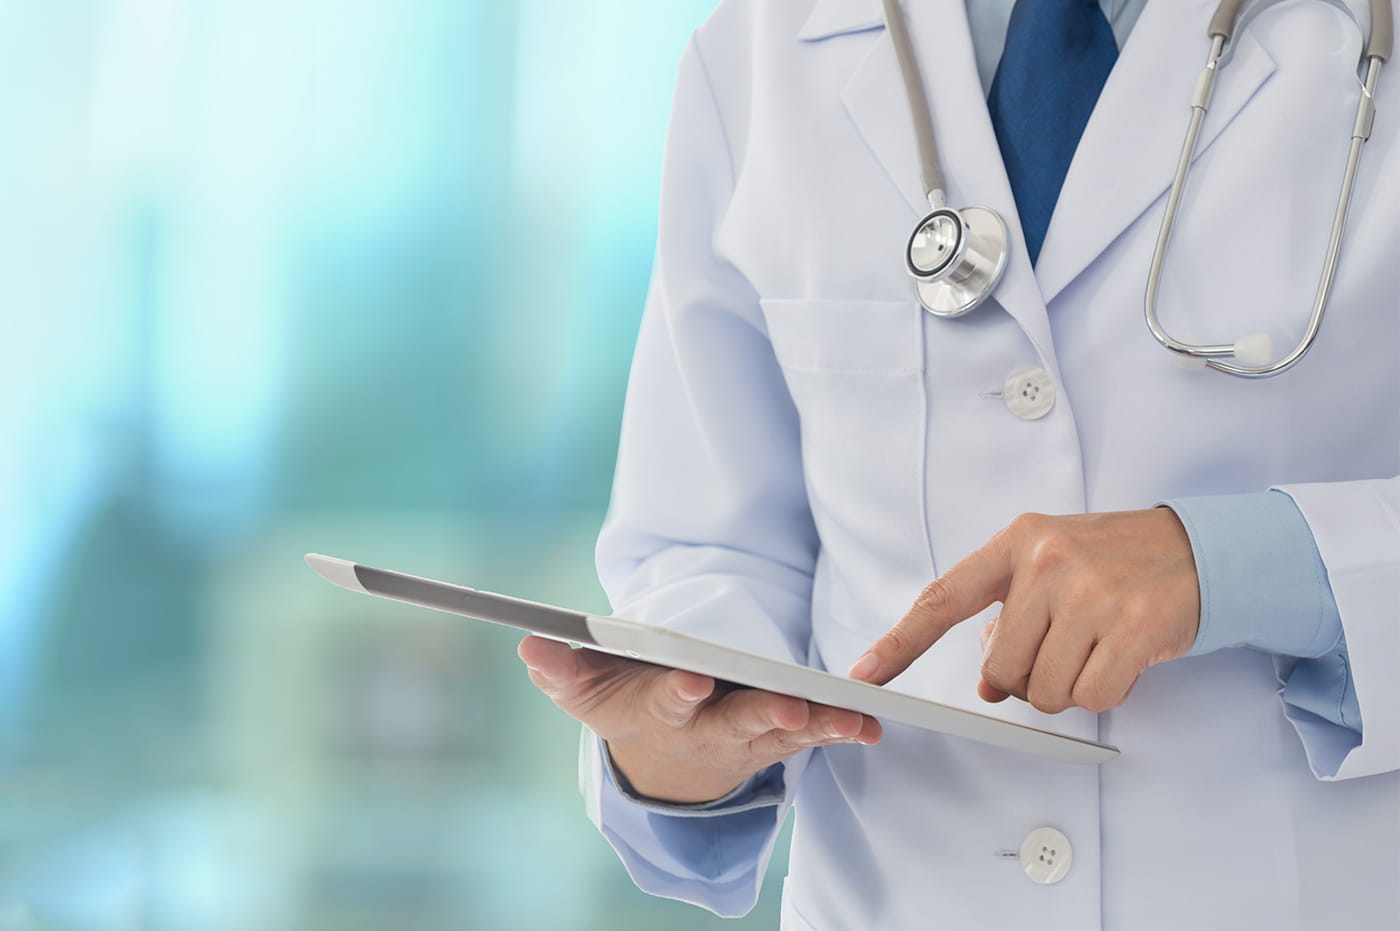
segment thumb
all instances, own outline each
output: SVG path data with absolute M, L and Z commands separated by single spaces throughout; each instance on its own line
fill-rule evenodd
M 532 682 L 543 692 L 556 701 L 563 701 L 579 674 L 579 665 L 575 650 L 566 643 L 532 635 L 523 639 L 518 646 L 517 654 L 527 667 Z
M 527 666 L 532 682 L 564 711 L 602 734 L 635 722 L 638 711 L 672 726 L 681 726 L 689 722 L 717 688 L 713 677 L 659 666 L 588 649 L 574 649 L 567 644 L 532 635 L 521 641 L 517 653 Z
M 714 678 L 683 670 L 672 669 L 653 680 L 651 699 L 652 713 L 663 723 L 676 727 L 688 724 L 695 716 L 706 700 L 714 693 L 716 684 Z

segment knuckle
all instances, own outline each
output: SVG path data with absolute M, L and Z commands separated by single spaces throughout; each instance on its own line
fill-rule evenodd
M 1102 633 L 1113 642 L 1120 663 L 1131 661 L 1138 653 L 1147 654 L 1156 650 L 1160 636 L 1157 632 L 1159 613 L 1150 595 L 1142 592 L 1124 594 L 1116 600 L 1114 617 L 1106 620 L 1106 625 Z
M 1091 712 L 1101 712 L 1109 709 L 1110 703 L 1103 691 L 1101 686 L 1091 685 L 1089 686 L 1076 686 L 1073 691 L 1072 696 L 1075 705 Z
M 662 677 L 658 676 L 649 678 L 638 684 L 638 694 L 640 701 L 649 711 L 651 715 L 669 726 L 673 726 L 684 718 L 683 714 L 670 690 L 666 686 Z M 600 700 L 606 700 L 610 694 L 616 694 L 607 688 L 600 696 Z
M 859 733 L 862 726 L 863 718 L 862 713 L 845 709 L 836 709 L 832 708 L 821 723 L 823 733 L 830 735 L 853 736 Z
M 912 646 L 912 639 L 905 623 L 901 622 L 889 630 L 873 648 L 882 658 L 888 656 L 904 656 L 909 652 Z
M 1137 590 L 1125 594 L 1120 603 L 1120 613 L 1123 619 L 1131 629 L 1138 631 L 1150 626 L 1153 619 L 1158 613 L 1158 606 L 1156 600 L 1149 592 Z
M 801 739 L 797 733 L 779 731 L 772 735 L 771 744 L 774 752 L 783 757 L 790 756 L 806 748 L 808 744 Z
M 945 575 L 934 580 L 924 587 L 915 601 L 915 608 L 924 611 L 939 613 L 951 606 L 955 599 L 955 584 Z
M 1096 573 L 1076 573 L 1061 583 L 1059 602 L 1065 610 L 1069 618 L 1078 617 L 1101 605 L 1105 594 L 1103 582 Z
M 759 724 L 756 717 L 745 713 L 741 710 L 731 709 L 725 716 L 722 725 L 721 732 L 725 740 L 733 742 L 741 742 L 751 740 L 756 736 L 765 732 L 763 726 Z
M 733 704 L 727 720 L 729 731 L 734 739 L 750 740 L 770 734 L 780 738 L 790 730 L 781 723 L 786 711 L 790 716 L 793 705 L 805 708 L 805 703 L 789 697 L 755 691 L 740 692 L 742 699 Z
M 1003 691 L 1015 694 L 1024 690 L 1025 677 L 1001 656 L 989 656 L 984 660 L 981 670 L 981 676 L 989 684 Z
M 1057 714 L 1065 710 L 1068 706 L 1065 696 L 1057 689 L 1050 688 L 1033 683 L 1028 687 L 1027 700 L 1036 709 L 1047 714 Z
M 1047 515 L 1035 512 L 1027 512 L 1019 515 L 1013 519 L 1001 533 L 1003 535 L 1027 538 L 1035 538 L 1041 536 L 1053 519 Z
M 881 676 L 887 679 L 906 667 L 926 649 L 930 641 L 923 631 L 919 629 L 919 623 L 906 618 L 894 626 L 870 648 L 870 652 L 878 657 Z
M 1072 688 L 1070 697 L 1073 704 L 1092 712 L 1101 712 L 1110 710 L 1121 702 L 1121 697 L 1126 694 L 1127 689 L 1119 687 L 1119 683 L 1114 682 L 1112 676 L 1100 676 L 1089 678 L 1082 677 Z M 1132 675 L 1132 680 L 1136 681 L 1137 675 Z
M 679 728 L 688 722 L 689 718 L 680 708 L 662 701 L 658 701 L 653 704 L 652 711 L 652 718 L 669 729 Z
M 768 706 L 765 719 L 772 727 L 792 731 L 799 730 L 808 726 L 811 721 L 811 707 L 805 700 L 790 696 L 776 695 Z M 784 725 L 783 721 L 793 722 Z
M 554 680 L 548 678 L 542 673 L 535 669 L 527 669 L 527 675 L 534 686 L 546 695 L 557 701 L 556 697 L 560 691 L 559 687 Z
M 980 669 L 980 673 L 983 679 L 992 685 L 1000 687 L 1005 679 L 1002 669 L 1003 664 L 999 658 L 993 656 L 989 656 L 984 659 Z
M 1075 563 L 1078 556 L 1078 546 L 1076 540 L 1068 533 L 1058 528 L 1045 530 L 1036 539 L 1029 552 L 1029 566 L 1033 572 L 1043 574 L 1061 572 Z

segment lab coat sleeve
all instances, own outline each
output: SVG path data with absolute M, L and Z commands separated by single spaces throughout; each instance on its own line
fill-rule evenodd
M 664 163 L 657 255 L 627 393 L 611 507 L 596 549 L 600 578 L 617 615 L 691 632 L 785 660 L 806 662 L 810 643 L 810 599 L 817 540 L 805 492 L 796 413 L 771 347 L 755 290 L 716 247 L 734 181 L 729 129 L 723 121 L 699 47 L 693 40 L 682 57 Z M 642 890 L 697 903 L 723 915 L 743 914 L 753 906 L 772 845 L 807 755 L 791 758 L 781 769 L 782 797 L 764 808 L 707 818 L 668 816 L 625 799 L 603 771 L 596 747 L 584 740 L 582 784 L 591 814 Z
M 757 883 L 776 838 L 785 796 L 782 765 L 770 767 L 724 798 L 707 805 L 679 806 L 637 798 L 619 783 L 620 775 L 610 766 L 605 746 L 585 727 L 581 744 L 581 782 L 590 801 L 590 816 L 619 855 L 636 885 L 645 891 L 703 906 L 725 918 L 746 914 L 756 901 Z
M 1342 621 L 1347 660 L 1361 719 L 1361 735 L 1293 705 L 1285 710 L 1301 737 L 1316 775 L 1326 780 L 1355 778 L 1400 769 L 1400 477 L 1388 479 L 1279 486 L 1292 498 L 1311 529 Z M 1296 661 L 1281 656 L 1277 661 L 1282 681 L 1301 670 Z

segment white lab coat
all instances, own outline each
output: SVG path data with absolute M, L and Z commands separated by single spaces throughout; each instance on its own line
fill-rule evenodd
M 1149 668 L 1123 707 L 1097 716 L 1077 708 L 1050 718 L 1015 700 L 991 708 L 975 698 L 981 618 L 958 626 L 894 684 L 915 694 L 1118 745 L 1123 756 L 1099 768 L 1058 764 L 895 726 L 878 747 L 840 746 L 802 755 L 787 763 L 786 789 L 798 812 L 782 912 L 785 929 L 1400 929 L 1400 481 L 1400 63 L 1381 77 L 1374 134 L 1366 147 L 1333 299 L 1315 349 L 1292 372 L 1259 382 L 1176 368 L 1142 322 L 1144 284 L 1215 0 L 1149 2 L 1106 85 L 1069 170 L 1037 269 L 1030 267 L 977 75 L 961 0 L 905 3 L 954 205 L 988 204 L 1008 219 L 1013 251 L 993 304 L 954 322 L 921 312 L 900 255 L 924 204 L 909 113 L 877 0 L 732 0 L 699 31 L 681 69 L 666 163 L 657 265 L 628 398 L 613 509 L 600 544 L 600 565 L 616 611 L 842 671 L 905 611 L 920 588 L 1020 513 L 1140 508 L 1176 496 L 1287 489 L 1312 527 L 1341 612 L 1365 737 L 1286 707 L 1277 693 L 1290 662 L 1237 648 Z M 1245 29 L 1216 89 L 1162 287 L 1162 319 L 1176 335 L 1208 343 L 1268 330 L 1281 351 L 1298 340 L 1314 293 L 1354 113 L 1359 31 L 1337 8 L 1299 0 L 1283 3 Z M 605 814 L 602 827 L 636 874 L 676 873 L 651 889 L 732 911 L 752 901 L 770 840 L 694 876 L 668 861 L 636 868 L 652 820 Z M 1061 829 L 1074 845 L 1071 873 L 1055 886 L 1031 883 L 1007 852 L 1041 824 Z M 1050 372 L 1058 400 L 1046 418 L 1022 421 L 998 397 L 1008 372 L 1029 363 Z M 585 782 L 596 794 L 598 760 L 585 759 Z

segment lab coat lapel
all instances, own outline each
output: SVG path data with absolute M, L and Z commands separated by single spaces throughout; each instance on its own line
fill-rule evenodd
M 1206 30 L 1217 0 L 1173 0 L 1169 3 L 1148 3 L 1111 74 L 1083 134 L 1058 199 L 1036 270 L 1041 293 L 1047 305 L 1130 225 L 1169 189 L 1189 118 L 1192 88 L 1210 50 Z M 1220 136 L 1274 71 L 1274 61 L 1246 28 L 1237 33 L 1232 59 L 1222 68 L 1196 150 L 1196 159 Z
M 947 178 L 949 204 L 956 207 L 975 205 L 992 207 L 1006 219 L 1010 234 L 1009 264 L 993 299 L 1015 318 L 1050 366 L 1055 366 L 1045 306 L 1027 256 L 1014 203 L 979 80 L 962 0 L 930 0 L 904 8 L 933 117 L 937 142 Z M 884 34 L 879 0 L 819 0 L 798 37 L 809 42 L 851 32 L 879 29 L 882 33 L 845 87 L 841 97 L 857 129 L 889 181 L 907 202 L 909 228 L 929 210 L 921 185 L 917 145 L 897 61 L 888 36 Z

